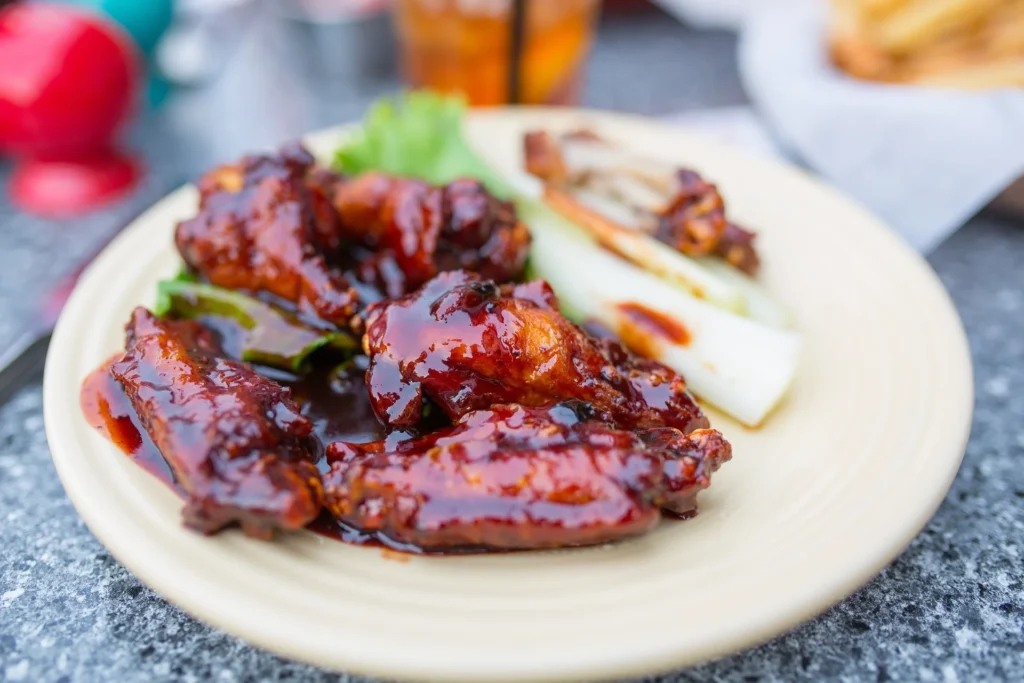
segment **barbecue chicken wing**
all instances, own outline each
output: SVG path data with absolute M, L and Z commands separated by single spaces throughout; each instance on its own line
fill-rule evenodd
M 267 292 L 299 305 L 300 309 L 338 325 L 346 325 L 356 310 L 357 296 L 345 278 L 336 270 L 329 267 L 326 259 L 341 246 L 342 235 L 338 216 L 328 197 L 340 181 L 324 170 L 315 168 L 313 157 L 301 146 L 293 145 L 274 155 L 247 156 L 237 164 L 214 169 L 199 181 L 200 209 L 194 218 L 178 223 L 175 237 L 177 246 L 187 264 L 216 285 L 228 288 Z
M 660 506 L 681 515 L 693 512 L 695 493 L 708 485 L 710 474 L 732 455 L 728 444 L 717 432 L 701 429 L 689 436 L 669 427 L 640 433 L 621 431 L 592 420 L 589 405 L 569 402 L 546 407 L 502 405 L 465 414 L 454 426 L 419 439 L 402 437 L 364 444 L 332 443 L 327 450 L 332 469 L 325 476 L 326 507 L 339 520 L 362 531 L 379 534 L 388 540 L 429 550 L 460 549 L 529 549 L 597 544 L 644 533 L 658 524 Z
M 663 458 L 662 487 L 659 503 L 663 510 L 680 517 L 687 517 L 696 512 L 696 496 L 702 490 L 709 487 L 711 475 L 732 458 L 732 447 L 719 431 L 712 429 L 698 429 L 686 434 L 672 427 L 637 431 L 638 435 L 652 451 L 659 453 Z
M 662 364 L 633 356 L 613 341 L 594 339 L 559 314 L 553 292 L 543 281 L 503 287 L 461 270 L 440 274 L 415 293 L 390 302 L 380 302 L 369 309 L 365 349 L 370 358 L 367 381 L 372 406 L 380 419 L 391 427 L 412 427 L 420 421 L 426 397 L 436 403 L 454 421 L 472 410 L 485 409 L 497 403 L 517 403 L 533 407 L 573 399 L 590 403 L 597 417 L 622 429 L 672 426 L 686 433 L 709 425 L 687 390 L 683 378 Z
M 485 278 L 503 282 L 515 279 L 522 274 L 530 244 L 530 232 L 516 217 L 513 204 L 496 199 L 476 180 L 462 179 L 439 188 L 414 179 L 399 179 L 376 173 L 369 173 L 337 186 L 332 198 L 347 238 L 374 250 L 374 255 L 359 265 L 355 272 L 361 280 L 375 285 L 386 295 L 393 298 L 414 290 L 439 273 L 447 270 L 462 269 L 478 272 Z
M 143 308 L 136 308 L 127 327 L 126 353 L 112 364 L 111 373 L 129 398 L 141 423 L 165 458 L 187 499 L 183 514 L 186 525 L 208 534 L 237 522 L 248 535 L 268 538 L 275 529 L 299 529 L 316 517 L 322 507 L 322 485 L 312 457 L 316 445 L 310 420 L 299 413 L 299 407 L 291 398 L 290 391 L 263 377 L 248 366 L 222 357 L 213 334 L 193 321 L 160 321 Z

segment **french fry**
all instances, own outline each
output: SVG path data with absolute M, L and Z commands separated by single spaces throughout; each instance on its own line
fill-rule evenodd
M 833 63 L 854 77 L 872 80 L 887 80 L 893 69 L 893 61 L 888 55 L 869 40 L 861 11 L 860 0 L 833 0 L 833 10 L 830 31 L 830 52 Z
M 834 63 L 855 78 L 884 81 L 892 79 L 896 66 L 894 60 L 884 53 L 873 46 L 854 37 L 848 37 L 844 39 L 834 39 L 830 46 L 831 56 Z
M 1024 87 L 1024 57 L 1020 58 L 967 66 L 958 70 L 948 70 L 920 76 L 913 79 L 914 83 L 932 86 L 965 89 L 989 89 L 1009 87 Z
M 989 17 L 979 36 L 979 40 L 987 51 L 996 56 L 1024 55 L 1024 3 L 1020 1 L 1002 8 Z
M 924 50 L 901 62 L 899 81 L 904 82 L 919 82 L 939 77 L 943 74 L 963 71 L 964 69 L 982 66 L 987 63 L 987 56 L 978 50 L 938 49 L 934 50 Z
M 832 11 L 830 17 L 829 34 L 832 39 L 845 41 L 850 40 L 858 41 L 863 39 L 863 22 L 861 10 L 857 0 L 832 0 Z
M 907 4 L 910 0 L 860 0 L 860 4 L 865 16 L 872 18 L 880 18 L 892 13 L 901 7 Z
M 947 36 L 918 50 L 902 59 L 901 63 L 904 79 L 927 74 L 938 73 L 945 70 L 958 70 L 963 67 L 984 62 L 987 56 L 979 44 L 978 37 L 974 32 L 962 31 Z
M 871 80 L 912 83 L 964 88 L 1012 87 L 1020 84 L 1020 65 L 1024 58 L 1024 0 L 832 0 L 832 20 L 830 26 L 829 49 L 833 62 L 852 76 Z
M 905 54 L 956 31 L 958 27 L 977 21 L 1000 5 L 1000 0 L 915 0 L 881 21 L 877 28 L 877 38 L 882 48 L 897 54 Z

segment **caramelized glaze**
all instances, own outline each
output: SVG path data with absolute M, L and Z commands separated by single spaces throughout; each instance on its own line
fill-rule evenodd
M 331 443 L 326 451 L 332 468 L 324 477 L 327 509 L 339 520 L 397 542 L 432 550 L 479 548 L 509 550 L 593 545 L 641 534 L 657 525 L 666 485 L 663 468 L 667 455 L 658 449 L 669 442 L 661 440 L 650 448 L 637 433 L 615 429 L 592 419 L 589 405 L 575 403 L 531 408 L 506 404 L 466 414 L 452 427 L 431 432 L 423 437 L 379 441 L 366 444 Z
M 672 425 L 686 432 L 709 425 L 687 390 L 682 377 L 662 364 L 632 355 L 612 340 L 592 338 L 561 315 L 553 292 L 544 281 L 501 286 L 461 270 L 441 274 L 413 294 L 372 307 L 364 344 L 370 358 L 367 382 L 373 407 L 381 421 L 393 428 L 409 429 L 419 424 L 428 398 L 454 422 L 466 413 L 506 402 L 538 407 L 569 399 L 584 401 L 594 407 L 595 417 L 624 430 Z

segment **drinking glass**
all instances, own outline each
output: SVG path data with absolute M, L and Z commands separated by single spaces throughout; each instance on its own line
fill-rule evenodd
M 579 100 L 585 64 L 593 37 L 601 0 L 395 0 L 393 7 L 401 70 L 410 86 L 464 95 L 471 105 L 528 104 L 575 104 Z

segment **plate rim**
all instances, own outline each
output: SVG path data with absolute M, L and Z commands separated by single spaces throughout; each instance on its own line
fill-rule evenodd
M 913 519 L 903 521 L 905 539 L 877 555 L 827 590 L 833 597 L 827 600 L 809 594 L 802 603 L 765 625 L 736 630 L 731 639 L 724 639 L 696 654 L 689 652 L 663 652 L 660 656 L 620 657 L 614 667 L 602 660 L 600 670 L 583 666 L 573 671 L 534 672 L 530 680 L 573 680 L 583 676 L 609 680 L 625 676 L 648 675 L 702 662 L 760 644 L 827 610 L 857 590 L 901 554 L 926 525 L 945 498 L 962 462 L 971 428 L 974 397 L 973 367 L 965 331 L 950 296 L 928 263 L 891 230 L 859 204 L 806 171 L 778 160 L 761 158 L 646 117 L 584 109 L 527 108 L 523 107 L 470 112 L 474 119 L 529 116 L 606 121 L 658 129 L 705 149 L 716 149 L 747 164 L 751 162 L 797 174 L 836 200 L 860 212 L 879 228 L 891 247 L 909 258 L 918 274 L 929 278 L 932 292 L 941 296 L 958 329 L 962 351 L 958 370 L 968 391 L 963 397 L 963 421 L 955 448 L 960 456 L 950 459 L 943 485 L 934 491 L 928 505 L 921 505 Z M 69 311 L 76 311 L 87 285 L 100 276 L 120 244 L 132 239 L 132 233 L 163 205 L 180 201 L 182 193 L 195 191 L 191 184 L 174 190 L 139 215 L 122 234 L 118 235 L 84 272 L 56 326 L 44 373 L 44 422 L 54 464 L 77 513 L 106 548 L 137 577 L 169 601 L 204 622 L 282 656 L 338 670 L 337 662 L 326 662 L 315 652 L 301 652 L 265 638 L 258 627 L 241 629 L 236 622 L 199 600 L 186 600 L 162 578 L 154 578 L 142 560 L 123 547 L 114 530 L 85 500 L 87 493 L 72 481 L 66 458 L 70 452 L 59 427 L 61 415 L 66 412 L 58 403 L 61 390 L 66 390 L 69 356 L 62 355 L 72 342 Z M 422 679 L 424 674 L 415 664 L 397 659 L 390 662 L 346 661 L 344 671 L 364 675 Z M 482 676 L 480 671 L 461 669 L 456 665 L 445 671 L 432 671 L 428 677 L 433 680 L 511 680 L 491 672 Z M 346 124 L 311 133 L 303 139 L 327 139 L 342 136 L 358 129 L 358 124 Z M 77 407 L 77 387 L 73 402 Z

